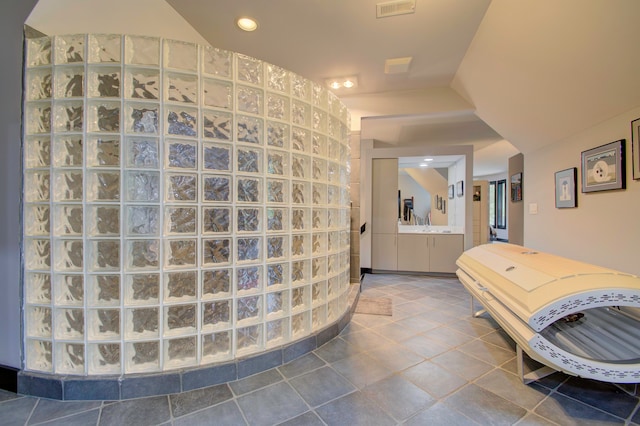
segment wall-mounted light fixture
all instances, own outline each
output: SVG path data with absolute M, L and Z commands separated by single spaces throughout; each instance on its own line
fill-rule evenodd
M 350 89 L 357 87 L 358 85 L 357 76 L 349 76 L 347 77 L 342 77 L 326 79 L 325 81 L 328 87 L 335 90 L 343 88 Z

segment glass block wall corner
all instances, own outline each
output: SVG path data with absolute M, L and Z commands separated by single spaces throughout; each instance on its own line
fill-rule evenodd
M 349 113 L 336 96 L 319 85 L 286 70 L 251 57 L 206 46 L 152 37 L 90 34 L 48 37 L 26 40 L 23 221 L 25 369 L 67 375 L 112 375 L 162 371 L 229 361 L 298 340 L 338 319 L 346 311 L 349 282 Z

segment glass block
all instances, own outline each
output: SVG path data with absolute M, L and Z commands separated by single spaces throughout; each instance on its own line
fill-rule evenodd
M 267 202 L 272 203 L 284 203 L 288 201 L 287 192 L 288 194 L 288 181 L 284 180 L 272 179 L 267 179 Z
M 266 67 L 267 71 L 267 87 L 270 89 L 285 93 L 289 93 L 289 72 L 282 68 L 268 63 Z
M 310 202 L 309 189 L 309 184 L 305 182 L 296 181 L 292 181 L 292 188 L 291 199 L 292 203 L 297 204 L 304 204 Z
M 87 119 L 88 130 L 94 132 L 119 132 L 121 119 L 120 118 L 121 107 L 119 102 L 101 102 L 91 101 L 88 106 Z
M 266 108 L 267 116 L 270 118 L 286 121 L 289 121 L 290 117 L 290 102 L 288 97 L 283 96 L 268 92 L 266 98 Z
M 312 89 L 311 86 L 311 82 L 305 78 L 300 76 L 296 74 L 291 74 L 292 95 L 303 100 L 309 101 L 311 98 Z
M 309 248 L 310 244 L 310 239 L 311 239 L 309 234 L 294 234 L 291 238 L 291 253 L 292 257 L 307 256 L 311 253 Z
M 170 272 L 165 275 L 165 285 L 164 298 L 166 302 L 170 302 L 189 301 L 194 300 L 197 294 L 197 271 L 185 271 L 183 272 Z
M 127 103 L 125 107 L 125 131 L 128 133 L 135 133 L 158 134 L 158 122 L 159 106 L 152 104 L 141 104 Z
M 312 93 L 313 105 L 324 109 L 328 109 L 328 95 L 329 91 L 322 86 L 316 83 L 312 83 Z
M 267 173 L 270 174 L 283 176 L 288 175 L 289 169 L 288 153 L 284 151 L 274 150 L 267 150 Z
M 236 115 L 237 123 L 237 141 L 241 142 L 257 144 L 262 144 L 263 138 L 263 119 L 256 117 L 251 117 L 240 115 Z
M 219 207 L 221 208 L 203 208 L 202 213 L 202 219 L 203 225 L 202 232 L 206 234 L 211 233 L 229 233 L 231 230 L 231 209 L 229 208 Z
M 47 37 L 40 37 L 42 38 L 27 39 L 27 65 L 30 67 L 48 65 L 52 63 L 52 43 L 51 38 Z
M 160 275 L 156 273 L 149 273 L 145 274 L 135 274 L 127 275 L 125 287 L 125 304 L 130 305 L 142 305 L 155 304 L 159 303 L 160 287 Z
M 258 149 L 249 148 L 241 147 L 236 147 L 236 168 L 238 172 L 247 173 L 260 173 L 262 170 L 262 151 Z
M 166 161 L 167 167 L 176 168 L 188 168 L 192 169 L 196 168 L 197 156 L 197 149 L 195 143 L 167 140 L 167 146 L 166 153 L 167 157 Z
M 119 339 L 120 335 L 120 309 L 90 309 L 88 312 L 88 338 L 91 340 L 108 340 Z
M 254 325 L 249 327 L 244 327 L 236 329 L 236 343 L 237 349 L 240 353 L 258 350 L 261 346 L 261 342 L 262 338 L 261 334 L 262 328 L 260 325 Z
M 52 343 L 49 341 L 27 339 L 26 346 L 26 364 L 28 369 L 49 372 L 53 372 L 53 364 Z
M 319 230 L 327 228 L 327 210 L 320 208 L 314 208 L 312 215 L 312 226 L 314 230 Z
M 328 131 L 329 136 L 337 138 L 340 137 L 340 132 L 342 127 L 338 119 L 334 117 L 329 117 L 328 129 L 327 133 Z M 339 157 L 332 157 L 337 159 L 341 157 Z
M 36 270 L 48 270 L 51 266 L 51 242 L 47 239 L 27 239 L 25 242 L 25 265 L 27 269 Z
M 85 61 L 85 35 L 69 35 L 67 36 L 55 36 L 55 63 L 57 64 L 81 62 Z
M 313 183 L 312 188 L 312 201 L 314 205 L 323 205 L 327 204 L 327 185 L 320 183 Z
M 328 178 L 329 182 L 334 183 L 339 183 L 340 179 L 340 168 L 338 164 L 334 162 L 330 161 L 328 163 Z
M 230 190 L 231 178 L 227 176 L 219 176 L 203 175 L 203 201 L 224 202 L 231 202 L 231 197 Z
M 327 148 L 326 150 L 327 144 L 327 140 L 326 136 L 314 133 L 312 137 L 312 151 L 314 155 L 326 156 Z
M 55 276 L 55 288 L 54 292 L 56 305 L 73 306 L 82 306 L 84 302 L 84 279 L 83 275 L 75 274 L 77 275 L 69 274 L 60 274 Z
M 307 103 L 294 100 L 292 102 L 292 123 L 301 126 L 307 127 L 311 127 L 311 106 Z
M 128 68 L 125 72 L 125 98 L 129 99 L 137 99 L 156 100 L 160 98 L 160 88 L 161 84 L 159 71 L 154 69 L 136 69 Z
M 197 72 L 198 54 L 198 47 L 196 44 L 173 40 L 164 40 L 164 65 L 171 68 L 182 69 L 188 71 Z
M 288 215 L 289 211 L 285 208 L 278 208 L 270 207 L 266 209 L 267 223 L 267 231 L 278 232 L 287 230 L 289 222 L 288 219 Z
M 82 132 L 83 128 L 83 118 L 84 110 L 82 101 L 70 101 L 64 102 L 56 103 L 54 107 L 53 128 L 54 132 Z
M 267 315 L 281 315 L 286 313 L 288 309 L 289 304 L 288 295 L 289 293 L 285 291 L 281 292 L 277 292 L 269 293 L 266 296 L 266 303 Z
M 167 134 L 174 135 L 194 137 L 197 137 L 197 110 L 187 108 L 167 107 L 165 110 L 167 120 L 165 125 Z
M 231 171 L 231 158 L 232 148 L 230 145 L 222 144 L 215 144 L 205 143 L 203 146 L 203 168 L 208 170 Z
M 263 64 L 260 60 L 240 54 L 236 54 L 237 60 L 237 80 L 247 82 L 256 85 L 262 85 L 263 81 Z
M 297 127 L 293 127 L 292 132 L 292 149 L 296 151 L 310 152 L 311 144 L 311 132 L 307 130 Z
M 57 240 L 55 243 L 55 269 L 61 271 L 82 271 L 83 267 L 83 240 Z
M 102 171 L 100 172 L 90 172 L 88 178 L 88 190 L 86 196 L 86 201 L 118 201 L 120 198 L 120 171 Z
M 166 258 L 165 263 L 165 267 L 171 267 L 196 266 L 197 254 L 197 244 L 196 240 L 169 240 L 165 242 L 165 254 Z
M 89 34 L 88 53 L 88 58 L 89 62 L 94 63 L 117 62 L 121 62 L 121 36 L 117 35 Z
M 159 173 L 155 172 L 130 171 L 126 174 L 125 185 L 127 189 L 127 201 L 158 202 L 160 198 L 160 177 Z
M 236 279 L 237 291 L 247 291 L 251 290 L 260 289 L 262 280 L 260 266 L 253 266 L 251 267 L 247 267 L 237 268 L 236 271 L 237 276 Z
M 278 319 L 280 320 L 271 321 L 266 323 L 266 334 L 267 346 L 272 347 L 280 345 L 284 340 L 288 338 L 288 319 Z
M 337 277 L 332 277 L 328 279 L 327 291 L 328 297 L 330 297 L 335 296 L 337 292 L 339 289 L 339 281 Z
M 316 330 L 323 326 L 326 322 L 326 306 L 322 305 L 317 307 L 312 310 L 312 330 Z
M 279 122 L 267 121 L 267 145 L 280 148 L 288 149 L 289 145 L 290 133 L 290 128 L 288 124 L 280 123 Z
M 258 178 L 243 178 L 240 177 L 236 178 L 237 186 L 237 202 L 261 202 L 262 181 Z
M 26 108 L 25 121 L 26 134 L 31 134 L 50 133 L 52 126 L 52 109 L 49 102 L 33 104 L 35 103 L 28 104 Z
M 299 261 L 295 261 L 291 263 L 291 280 L 293 284 L 299 284 L 309 282 L 310 278 L 310 262 L 306 260 Z
M 267 249 L 266 247 L 267 255 L 267 259 L 272 260 L 283 259 L 288 251 L 287 250 L 287 237 L 283 236 L 275 236 L 271 237 L 267 237 Z
M 159 65 L 160 53 L 160 44 L 159 39 L 154 37 L 134 36 L 125 36 L 125 59 L 127 64 L 148 65 Z
M 88 371 L 90 375 L 113 375 L 121 373 L 121 347 L 119 343 L 97 343 L 97 344 L 88 344 Z
M 233 114 L 227 112 L 211 110 L 202 110 L 203 133 L 203 137 L 224 141 L 231 141 L 233 137 Z
M 89 97 L 106 97 L 119 98 L 120 96 L 121 80 L 121 72 L 119 67 L 90 67 L 89 70 L 87 80 L 87 92 Z
M 167 229 L 167 233 L 172 234 L 195 234 L 197 227 L 197 213 L 195 207 L 167 207 L 165 211 L 165 222 Z
M 327 163 L 325 160 L 314 158 L 312 164 L 312 179 L 319 181 L 327 181 Z
M 76 343 L 56 343 L 55 348 L 56 364 L 55 371 L 59 374 L 72 374 L 79 375 L 84 374 L 85 364 L 84 344 Z
M 24 205 L 24 229 L 25 235 L 34 236 L 48 236 L 51 230 L 50 227 L 51 222 L 49 205 L 41 204 Z
M 241 322 L 244 320 L 255 319 L 259 319 L 261 316 L 262 306 L 262 296 L 248 296 L 248 297 L 237 298 L 237 322 Z
M 190 104 L 198 104 L 198 77 L 194 75 L 170 73 L 165 73 L 165 83 L 166 93 L 165 100 L 173 102 L 180 102 Z
M 160 367 L 159 346 L 159 342 L 155 341 L 151 341 L 147 342 L 141 342 L 127 343 L 125 347 L 125 371 L 137 373 L 153 371 L 157 371 Z
M 24 196 L 26 202 L 36 202 L 49 201 L 50 197 L 50 176 L 49 171 L 34 171 L 36 172 L 27 171 L 25 174 L 24 190 L 25 192 Z
M 92 167 L 120 167 L 120 140 L 118 136 L 106 136 L 104 137 L 98 136 L 87 137 L 87 166 Z
M 229 357 L 231 353 L 231 331 L 224 331 L 224 332 L 202 335 L 202 362 L 208 362 L 219 359 L 223 359 Z
M 120 270 L 120 240 L 95 240 L 91 242 L 91 257 L 90 270 L 97 271 Z
M 159 164 L 158 144 L 158 140 L 154 138 L 127 138 L 126 140 L 125 149 L 127 161 L 127 166 L 135 168 L 158 168 Z
M 82 167 L 83 161 L 83 140 L 81 135 L 70 135 L 66 136 L 59 136 L 54 139 L 54 150 L 53 165 L 57 167 Z
M 327 257 L 327 274 L 329 275 L 333 275 L 338 272 L 339 264 L 339 259 L 338 255 L 334 254 Z
M 25 168 L 32 168 L 47 167 L 51 165 L 51 142 L 50 137 L 46 136 L 41 137 L 29 137 L 25 138 L 25 146 L 24 150 L 25 164 Z
M 51 275 L 48 273 L 25 273 L 25 298 L 28 303 L 36 303 L 45 304 L 51 302 Z
M 333 209 L 328 209 L 328 214 L 327 227 L 331 229 L 337 228 L 340 227 L 340 213 L 338 209 L 332 208 Z
M 131 240 L 127 242 L 127 251 L 128 255 L 124 257 L 127 259 L 129 269 L 157 269 L 159 266 L 159 240 Z
M 314 131 L 319 131 L 325 133 L 327 132 L 327 114 L 324 112 L 315 108 L 314 108 L 312 113 L 313 127 Z
M 54 72 L 55 80 L 54 91 L 56 99 L 65 98 L 81 98 L 84 94 L 84 67 L 57 67 Z
M 231 238 L 221 238 L 219 239 L 203 239 L 202 242 L 203 254 L 202 263 L 203 265 L 228 264 L 231 260 Z
M 233 108 L 233 86 L 231 82 L 223 81 L 222 80 L 208 79 L 204 78 L 202 81 L 203 87 L 203 105 L 209 107 L 222 108 L 232 110 Z
M 291 307 L 293 311 L 298 311 L 302 309 L 308 308 L 310 306 L 309 295 L 310 297 L 309 291 L 309 287 L 305 286 L 306 287 L 301 287 L 295 288 L 291 290 Z
M 137 339 L 146 338 L 158 337 L 159 331 L 159 311 L 157 307 L 146 307 L 142 308 L 137 308 L 127 309 L 125 312 L 125 338 L 133 338 Z
M 267 271 L 267 286 L 271 287 L 276 286 L 278 287 L 283 286 L 289 283 L 288 277 L 289 277 L 289 263 L 280 263 L 278 264 L 270 264 L 266 265 Z
M 307 334 L 310 326 L 309 325 L 310 318 L 309 317 L 308 312 L 302 312 L 291 317 L 291 324 L 292 338 L 295 338 L 299 336 Z
M 236 208 L 236 214 L 237 220 L 236 220 L 238 232 L 259 232 L 261 229 L 262 214 L 262 210 L 258 208 Z
M 341 192 L 340 188 L 334 185 L 328 185 L 327 190 L 327 199 L 325 200 L 327 204 L 336 205 L 340 205 L 341 196 Z
M 308 156 L 293 154 L 292 157 L 292 163 L 291 168 L 292 172 L 292 176 L 296 178 L 309 178 L 311 174 L 310 175 L 311 160 Z
M 190 333 L 196 331 L 196 322 L 197 312 L 195 304 L 186 304 L 184 305 L 164 306 L 164 312 L 165 324 L 164 335 L 170 335 Z
M 326 253 L 327 249 L 327 233 L 314 233 L 312 236 L 312 252 L 314 255 Z
M 317 257 L 312 259 L 312 266 L 311 275 L 313 279 L 320 278 L 326 276 L 326 257 Z
M 329 139 L 328 150 L 328 157 L 333 160 L 338 161 L 339 161 L 340 157 L 340 143 L 336 140 L 332 138 Z
M 236 242 L 237 252 L 237 261 L 240 262 L 252 261 L 259 260 L 261 256 L 261 238 L 238 238 Z
M 90 305 L 95 306 L 120 306 L 120 275 L 93 275 L 88 278 L 87 293 L 87 297 Z
M 327 234 L 328 238 L 327 251 L 332 252 L 338 251 L 340 248 L 340 242 L 339 233 L 337 232 L 330 232 Z
M 158 235 L 159 229 L 159 207 L 155 206 L 127 206 L 127 221 L 126 223 L 127 235 L 135 236 Z
M 318 303 L 322 303 L 326 301 L 327 283 L 326 281 L 315 282 L 312 286 L 312 302 L 314 305 Z
M 175 368 L 196 365 L 197 361 L 197 337 L 195 336 L 186 337 L 166 340 L 164 344 L 165 351 L 164 366 L 166 368 Z
M 51 69 L 31 69 L 26 71 L 25 86 L 27 100 L 39 100 L 50 99 L 53 93 L 52 78 L 52 73 Z
M 26 309 L 27 335 L 31 337 L 35 337 L 50 338 L 52 335 L 52 311 L 50 307 L 32 306 L 28 306 Z
M 208 270 L 202 271 L 202 290 L 201 292 L 202 298 L 207 298 L 225 296 L 230 296 L 232 275 L 231 269 L 218 269 L 216 270 Z
M 225 328 L 231 326 L 232 311 L 231 300 L 221 300 L 218 301 L 202 303 L 202 330 L 207 329 L 225 327 Z
M 310 226 L 311 214 L 309 209 L 303 208 L 293 208 L 291 213 L 292 215 L 292 222 L 291 220 L 293 230 L 309 230 Z
M 55 309 L 55 339 L 76 340 L 80 340 L 84 339 L 84 309 L 78 308 L 72 308 L 68 309 Z
M 232 78 L 232 53 L 228 51 L 208 46 L 202 46 L 202 58 L 203 72 L 209 74 L 224 78 Z

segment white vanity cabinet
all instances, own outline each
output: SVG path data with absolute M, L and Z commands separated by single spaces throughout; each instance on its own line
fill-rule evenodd
M 397 271 L 420 272 L 456 273 L 456 261 L 464 250 L 464 238 L 462 234 L 447 234 L 411 233 L 403 234 L 398 234 L 397 263 Z

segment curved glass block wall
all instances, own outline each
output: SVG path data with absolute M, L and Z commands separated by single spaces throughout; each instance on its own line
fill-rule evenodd
M 322 87 L 277 66 L 246 56 L 210 47 L 151 37 L 89 34 L 27 40 L 24 130 L 24 294 L 25 370 L 67 375 L 105 375 L 154 372 L 221 362 L 264 351 L 304 337 L 339 318 L 346 310 L 349 279 L 349 179 L 348 112 L 334 95 Z

